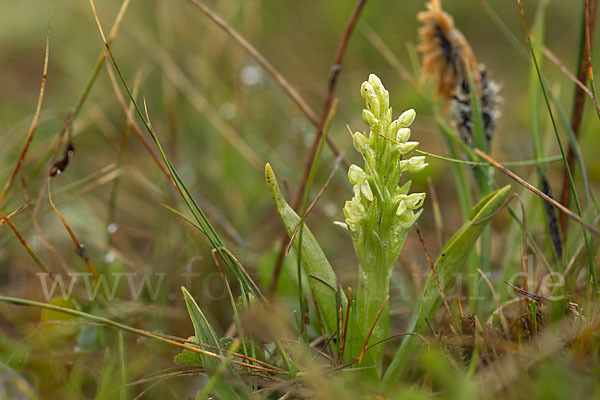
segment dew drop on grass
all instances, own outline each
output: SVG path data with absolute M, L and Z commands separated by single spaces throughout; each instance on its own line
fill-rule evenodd
M 257 66 L 253 65 L 248 65 L 243 67 L 240 73 L 240 78 L 243 84 L 249 86 L 253 86 L 262 83 L 263 79 L 263 73 L 261 69 Z
M 110 251 L 106 253 L 104 257 L 104 261 L 107 263 L 112 263 L 115 259 L 115 254 L 111 251 Z
M 36 234 L 31 237 L 28 242 L 30 246 L 33 250 L 38 250 L 40 249 L 42 244 L 42 240 L 40 236 Z
M 117 231 L 118 228 L 116 224 L 114 223 L 112 223 L 108 225 L 107 229 L 108 233 L 113 234 Z

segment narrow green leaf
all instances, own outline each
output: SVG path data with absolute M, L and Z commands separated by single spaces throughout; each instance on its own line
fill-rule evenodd
M 454 283 L 457 276 L 461 271 L 478 238 L 488 224 L 489 220 L 476 223 L 492 215 L 503 205 L 510 190 L 510 186 L 508 185 L 491 193 L 480 201 L 471 211 L 470 219 L 446 244 L 435 264 L 436 272 L 443 290 L 448 290 Z M 424 334 L 428 329 L 425 318 L 431 319 L 441 303 L 441 298 L 433 274 L 430 274 L 427 280 L 416 311 L 406 331 L 420 334 Z M 419 339 L 412 336 L 407 336 L 396 354 L 383 379 L 384 388 L 389 391 L 393 388 L 406 367 L 412 355 L 410 351 Z
M 114 385 L 115 371 L 115 366 L 116 362 L 112 356 L 109 349 L 106 349 L 104 356 L 104 360 L 98 379 L 98 386 L 95 395 L 95 399 L 98 400 L 113 398 L 115 398 L 117 394 L 117 390 L 119 387 Z
M 199 342 L 220 348 L 220 343 L 212 327 L 203 313 L 189 292 L 183 286 L 182 289 L 187 309 L 194 327 L 195 335 Z M 213 382 L 215 392 L 223 399 L 237 399 L 239 396 L 222 376 L 222 372 L 218 373 L 221 364 L 219 359 L 201 355 L 203 365 L 209 378 L 216 378 Z M 223 355 L 222 351 L 217 351 L 218 354 Z M 231 367 L 230 371 L 235 372 Z
M 127 376 L 127 365 L 126 361 L 124 341 L 122 332 L 118 332 L 118 347 L 119 351 L 120 373 L 121 382 L 120 386 L 119 395 L 120 400 L 126 400 L 129 398 L 127 384 L 128 383 Z

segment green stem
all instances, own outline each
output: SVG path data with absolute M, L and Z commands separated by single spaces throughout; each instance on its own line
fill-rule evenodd
M 382 263 L 375 262 L 375 264 L 366 268 L 359 266 L 359 286 L 358 317 L 360 326 L 365 339 L 373 325 L 381 307 L 389 293 L 389 274 L 381 270 Z M 386 338 L 389 324 L 389 307 L 386 305 L 373 329 L 368 345 L 370 345 Z M 371 358 L 376 364 L 380 364 L 383 356 L 384 345 L 378 345 L 369 350 L 371 353 Z

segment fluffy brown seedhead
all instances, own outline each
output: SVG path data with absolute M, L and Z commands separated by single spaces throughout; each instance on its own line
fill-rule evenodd
M 499 106 L 502 100 L 498 94 L 500 88 L 490 77 L 485 66 L 477 63 L 473 50 L 461 32 L 455 27 L 452 17 L 441 9 L 441 0 L 431 0 L 427 5 L 427 10 L 418 14 L 418 19 L 424 24 L 419 30 L 420 42 L 418 48 L 423 56 L 423 77 L 432 77 L 437 80 L 436 95 L 445 99 L 455 126 L 464 141 L 471 146 L 474 146 L 473 129 L 473 120 L 469 84 L 468 71 L 470 71 L 480 100 L 484 129 L 488 147 L 500 116 Z
M 473 51 L 461 32 L 456 29 L 452 17 L 442 10 L 440 0 L 431 0 L 427 6 L 427 11 L 420 12 L 416 18 L 424 24 L 419 30 L 420 41 L 418 49 L 423 55 L 423 67 L 424 77 L 430 76 L 436 78 L 438 82 L 436 96 L 441 96 L 447 99 L 452 98 L 455 88 L 467 75 L 466 68 L 477 72 L 477 63 Z M 474 76 L 477 85 L 479 80 Z

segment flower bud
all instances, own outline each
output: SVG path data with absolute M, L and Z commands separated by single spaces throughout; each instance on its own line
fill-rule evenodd
M 355 148 L 358 152 L 363 154 L 368 163 L 373 164 L 375 161 L 375 153 L 370 144 L 370 140 L 363 134 L 357 131 L 353 136 L 353 143 Z M 376 135 L 371 135 L 374 136 Z
M 416 111 L 415 113 L 414 109 L 409 109 L 401 114 L 399 118 L 397 120 L 399 123 L 401 127 L 409 127 L 412 123 L 414 120 L 416 116 Z
M 416 149 L 419 144 L 419 142 L 418 142 L 410 141 L 412 142 L 398 143 L 396 146 L 401 155 L 406 155 L 411 153 Z
M 359 183 L 360 182 L 365 179 L 365 172 L 359 167 L 354 164 L 352 164 L 349 169 L 348 174 L 349 181 L 354 185 Z
M 378 116 L 380 113 L 380 104 L 379 99 L 373 86 L 368 82 L 363 82 L 361 89 L 361 96 L 365 99 L 367 107 L 374 115 Z
M 397 130 L 396 137 L 396 141 L 399 143 L 405 143 L 410 137 L 411 132 L 409 128 L 401 128 Z M 394 121 L 392 124 L 396 123 L 398 121 Z
M 374 74 L 370 74 L 368 78 L 368 82 L 375 88 L 383 88 L 382 82 L 378 76 Z
M 373 201 L 373 195 L 368 179 L 368 175 L 359 167 L 354 164 L 350 166 L 348 173 L 349 181 L 354 185 L 354 192 L 356 197 L 360 198 L 361 194 L 369 201 Z
M 428 165 L 425 161 L 425 156 L 416 156 L 405 160 L 400 160 L 400 167 L 403 171 L 407 171 L 412 173 L 416 173 L 424 169 Z
M 366 109 L 363 109 L 362 114 L 362 119 L 365 124 L 370 127 L 370 128 L 375 129 L 375 128 L 379 122 L 378 120 L 372 112 Z
M 369 140 L 364 134 L 360 132 L 356 132 L 353 136 L 353 143 L 356 150 L 360 152 L 364 152 L 365 147 L 369 147 Z
M 386 90 L 381 81 L 376 75 L 370 73 L 368 80 L 372 87 L 373 87 L 374 91 L 377 96 L 379 104 L 379 108 L 376 115 L 381 119 L 385 119 L 385 113 L 387 113 L 389 109 L 389 92 Z
M 385 125 L 387 125 L 391 124 L 392 120 L 392 109 L 390 108 L 388 108 L 386 113 L 384 117 L 384 121 Z

